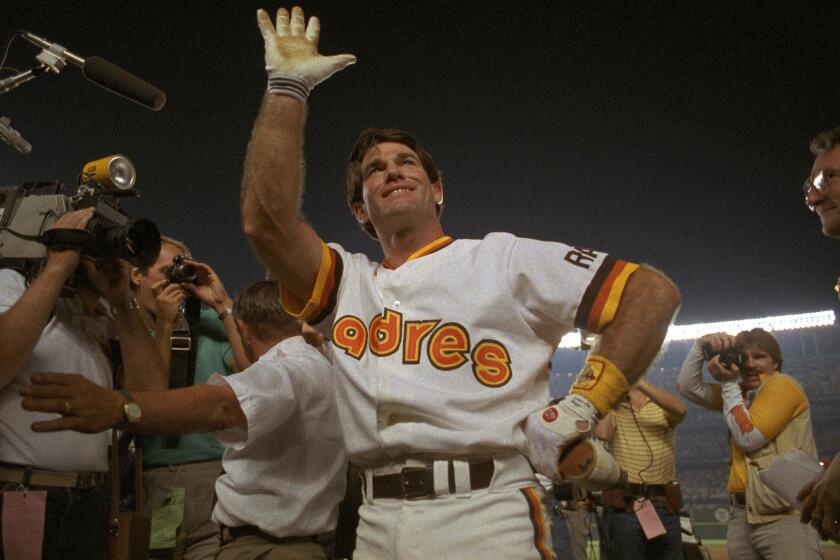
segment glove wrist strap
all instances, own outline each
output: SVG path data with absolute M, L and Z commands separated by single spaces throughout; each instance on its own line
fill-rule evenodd
M 268 79 L 267 93 L 272 94 L 289 96 L 297 99 L 304 103 L 306 103 L 309 94 L 312 88 L 304 79 L 296 75 L 280 72 L 269 72 Z
M 597 409 L 602 417 L 615 405 L 630 388 L 624 374 L 608 359 L 602 356 L 591 354 L 569 392 L 586 397 Z

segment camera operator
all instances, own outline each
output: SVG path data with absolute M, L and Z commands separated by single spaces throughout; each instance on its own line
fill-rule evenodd
M 723 333 L 708 334 L 697 340 L 684 361 L 678 380 L 678 389 L 684 397 L 705 408 L 723 412 L 730 434 L 730 468 L 727 488 L 730 494 L 730 507 L 727 532 L 727 551 L 730 559 L 755 559 L 822 558 L 818 534 L 812 527 L 801 525 L 795 509 L 761 482 L 758 473 L 776 457 L 794 449 L 801 449 L 816 460 L 817 454 L 812 431 L 809 403 L 801 386 L 789 375 L 780 373 L 782 362 L 781 349 L 773 336 L 762 328 L 740 332 L 736 337 Z M 703 364 L 709 357 L 708 370 L 718 384 L 706 384 L 703 380 Z
M 11 269 L 0 269 L 0 430 L 0 479 L 3 485 L 3 500 L 9 509 L 3 517 L 4 532 L 12 534 L 31 529 L 22 516 L 11 514 L 11 504 L 23 499 L 17 490 L 29 490 L 29 496 L 44 490 L 46 497 L 43 535 L 29 542 L 30 546 L 43 539 L 41 554 L 44 559 L 86 559 L 103 557 L 109 501 L 105 486 L 108 463 L 109 434 L 54 434 L 32 433 L 30 425 L 52 416 L 22 409 L 18 386 L 28 383 L 35 372 L 60 372 L 77 374 L 95 384 L 107 388 L 112 387 L 112 368 L 107 352 L 109 339 L 118 334 L 127 388 L 154 391 L 166 388 L 165 371 L 137 311 L 137 305 L 129 290 L 127 263 L 83 258 L 78 250 L 53 249 L 49 249 L 42 269 L 28 287 L 21 273 Z M 93 208 L 64 213 L 53 225 L 53 229 L 84 229 L 94 214 Z M 63 286 L 75 273 L 78 287 L 74 297 L 61 297 Z M 72 412 L 69 400 L 61 402 L 64 415 Z M 111 310 L 110 316 L 101 302 L 100 297 L 106 298 Z
M 214 373 L 228 375 L 246 368 L 250 363 L 247 357 L 231 311 L 232 301 L 219 277 L 210 266 L 190 259 L 190 252 L 182 242 L 162 235 L 160 253 L 156 262 L 146 269 L 134 268 L 131 273 L 131 281 L 139 302 L 141 314 L 149 330 L 153 332 L 160 353 L 168 369 L 173 361 L 173 334 L 179 322 L 186 327 L 182 311 L 184 300 L 192 295 L 209 308 L 201 310 L 196 327 L 190 329 L 190 347 L 195 344 L 192 377 L 194 385 L 206 384 Z M 221 463 L 223 448 L 211 433 L 198 433 L 177 437 L 143 437 L 139 439 L 142 448 L 146 507 L 152 516 L 163 505 L 178 507 L 182 512 L 182 522 L 175 533 L 152 539 L 152 558 L 213 558 L 217 551 L 219 528 L 210 521 L 213 506 L 215 481 L 222 471 Z
M 840 239 L 840 126 L 819 134 L 811 142 L 811 151 L 816 156 L 810 173 L 803 186 L 806 204 L 819 216 L 823 233 L 829 237 Z M 819 532 L 822 537 L 840 542 L 840 452 L 835 457 L 822 477 L 803 488 L 798 498 L 804 501 L 801 518 L 802 522 L 810 522 Z

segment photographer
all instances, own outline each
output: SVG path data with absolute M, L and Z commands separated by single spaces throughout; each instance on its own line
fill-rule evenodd
M 762 328 L 740 332 L 736 337 L 723 333 L 705 335 L 696 341 L 686 358 L 678 378 L 678 389 L 684 397 L 705 408 L 723 412 L 730 432 L 730 468 L 727 488 L 730 494 L 730 508 L 727 533 L 727 551 L 730 559 L 755 559 L 822 558 L 818 536 L 812 527 L 800 524 L 796 510 L 761 482 L 757 473 L 776 457 L 794 449 L 801 449 L 816 460 L 817 454 L 812 432 L 809 403 L 799 383 L 788 375 L 781 373 L 782 359 L 780 347 L 774 337 Z M 719 384 L 707 384 L 703 381 L 704 347 L 706 356 L 711 356 L 707 369 Z
M 166 389 L 165 371 L 139 315 L 128 285 L 127 265 L 119 261 L 94 260 L 80 256 L 79 251 L 50 249 L 41 271 L 28 287 L 21 273 L 11 269 L 0 269 L 0 439 L 0 480 L 3 484 L 3 499 L 7 506 L 24 499 L 17 490 L 31 490 L 30 497 L 46 493 L 42 554 L 45 559 L 86 559 L 103 557 L 109 501 L 105 486 L 108 463 L 109 434 L 34 434 L 29 426 L 52 416 L 22 410 L 18 387 L 29 382 L 33 374 L 39 372 L 60 372 L 77 374 L 98 386 L 112 387 L 112 368 L 106 350 L 113 334 L 119 335 L 127 389 L 154 390 Z M 64 213 L 53 225 L 53 229 L 84 229 L 94 214 L 93 208 Z M 3 515 L 4 530 L 8 535 L 21 534 L 20 515 Z M 74 297 L 61 297 L 62 289 L 74 274 L 78 290 Z M 64 415 L 72 412 L 69 400 L 62 403 Z M 103 296 L 112 308 L 110 315 L 100 301 Z
M 159 257 L 151 267 L 132 269 L 131 279 L 146 326 L 154 335 L 159 351 L 168 369 L 174 361 L 173 352 L 194 352 L 192 370 L 187 375 L 194 385 L 205 385 L 215 372 L 225 376 L 250 366 L 231 312 L 232 301 L 219 277 L 210 266 L 190 259 L 190 252 L 182 242 L 163 236 Z M 176 533 L 152 540 L 152 556 L 156 558 L 213 558 L 218 549 L 218 527 L 210 521 L 213 504 L 215 481 L 222 471 L 221 462 L 223 448 L 211 433 L 197 433 L 174 438 L 160 437 L 142 437 L 145 503 L 152 517 L 163 504 L 181 509 L 182 521 Z M 191 295 L 209 308 L 201 311 L 189 333 L 190 343 L 186 346 L 176 329 L 179 323 L 186 327 L 182 311 L 184 300 Z M 180 339 L 180 346 L 171 346 Z

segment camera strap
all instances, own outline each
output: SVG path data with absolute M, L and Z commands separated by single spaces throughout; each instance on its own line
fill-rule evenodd
M 61 249 L 80 250 L 90 245 L 93 240 L 93 234 L 87 230 L 77 229 L 49 229 L 40 236 L 41 243 L 47 247 Z
M 195 367 L 199 326 L 200 319 L 201 301 L 194 297 L 188 297 L 186 301 L 185 310 L 183 314 L 176 323 L 170 338 L 170 389 L 188 387 L 193 385 L 195 377 Z M 166 440 L 166 449 L 178 448 L 179 436 L 168 436 Z

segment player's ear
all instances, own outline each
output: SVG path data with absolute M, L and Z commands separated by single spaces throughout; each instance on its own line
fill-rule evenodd
M 354 215 L 359 223 L 363 225 L 369 222 L 369 217 L 363 204 L 359 202 L 355 202 L 352 207 Z
M 444 199 L 443 186 L 441 181 L 437 181 L 432 184 L 432 188 L 433 192 L 434 200 L 437 205 L 441 205 Z

